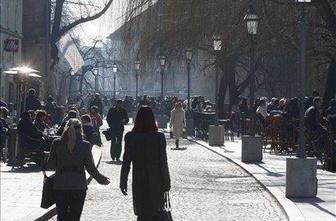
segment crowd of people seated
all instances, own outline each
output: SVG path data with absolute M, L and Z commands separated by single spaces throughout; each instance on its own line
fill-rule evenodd
M 265 138 L 265 145 L 271 145 L 271 150 L 275 150 L 279 152 L 295 152 L 298 147 L 299 128 L 300 116 L 300 100 L 297 98 L 283 98 L 279 99 L 275 97 L 269 100 L 265 97 L 256 100 L 253 105 L 248 105 L 248 99 L 242 98 L 239 105 L 239 128 L 243 134 L 247 134 L 251 128 L 250 121 L 254 116 L 258 133 Z M 315 90 L 310 97 L 306 97 L 304 101 L 305 112 L 304 113 L 304 118 L 306 145 L 306 151 L 308 156 L 316 156 L 325 164 L 328 157 L 335 157 L 336 153 L 335 137 L 336 129 L 336 99 L 331 100 L 328 108 L 321 109 L 322 100 Z

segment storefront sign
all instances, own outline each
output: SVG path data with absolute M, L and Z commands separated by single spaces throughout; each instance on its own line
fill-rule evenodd
M 9 52 L 18 52 L 19 50 L 19 40 L 17 39 L 5 39 L 4 42 L 4 51 Z

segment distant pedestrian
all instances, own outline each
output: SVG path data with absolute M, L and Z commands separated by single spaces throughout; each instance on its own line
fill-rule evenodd
M 36 90 L 32 88 L 30 89 L 29 90 L 28 95 L 26 99 L 26 105 L 25 110 L 32 110 L 34 111 L 42 109 L 42 107 L 41 103 L 36 94 Z
M 48 168 L 57 170 L 54 182 L 54 188 L 56 201 L 57 219 L 59 221 L 79 221 L 81 216 L 82 211 L 86 196 L 87 186 L 87 181 L 85 173 L 85 169 L 99 183 L 105 185 L 110 183 L 109 179 L 100 173 L 95 166 L 91 150 L 91 146 L 89 142 L 83 140 L 82 133 L 82 125 L 78 119 L 70 119 L 67 124 L 61 138 L 55 140 L 52 145 L 49 159 L 48 160 Z
M 90 101 L 89 109 L 90 111 L 93 106 L 94 106 L 98 107 L 98 111 L 102 116 L 103 112 L 103 103 L 99 93 L 96 93 L 94 99 Z
M 94 143 L 94 133 L 95 133 L 94 129 L 90 115 L 86 114 L 82 116 L 81 119 L 83 127 L 83 137 L 85 140 L 90 142 L 92 146 Z
M 177 102 L 175 105 L 175 108 L 171 111 L 170 122 L 169 126 L 173 129 L 173 136 L 175 140 L 176 149 L 177 148 L 179 148 L 179 140 L 182 136 L 183 138 L 183 129 L 186 128 L 186 123 L 185 112 L 183 109 L 182 104 L 181 102 Z
M 125 149 L 121 171 L 120 187 L 121 191 L 125 196 L 128 193 L 127 188 L 128 176 L 131 162 L 133 175 L 132 182 L 133 202 L 134 212 L 137 217 L 138 215 L 138 221 L 155 221 L 159 220 L 159 211 L 164 207 L 164 193 L 170 190 L 170 178 L 167 160 L 166 147 L 166 142 L 164 134 L 158 132 L 153 112 L 149 106 L 143 106 L 138 111 L 133 130 L 125 135 Z
M 111 136 L 111 148 L 110 152 L 112 160 L 116 160 L 120 163 L 120 158 L 122 147 L 122 141 L 124 129 L 124 125 L 128 123 L 129 119 L 127 111 L 123 108 L 122 104 L 123 104 L 122 100 L 117 100 L 116 105 L 111 108 L 108 113 L 107 118 L 107 122 L 110 128 Z
M 95 145 L 101 146 L 102 144 L 100 133 L 100 128 L 103 124 L 103 122 L 102 117 L 98 111 L 98 107 L 96 106 L 92 106 L 90 110 L 90 115 L 93 127 L 94 132 L 94 136 L 93 136 L 91 141 L 94 142 L 91 144 L 97 144 Z

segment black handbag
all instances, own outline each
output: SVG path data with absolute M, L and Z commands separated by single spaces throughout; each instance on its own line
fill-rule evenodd
M 172 215 L 171 212 L 171 205 L 170 201 L 169 192 L 166 192 L 164 197 L 165 199 L 164 207 L 160 212 L 159 220 L 162 221 L 173 221 Z
M 112 139 L 112 132 L 110 128 L 104 131 L 102 131 L 102 132 L 108 142 L 109 141 Z
M 46 174 L 45 170 L 43 170 L 44 179 L 43 184 L 42 196 L 41 203 L 41 208 L 47 209 L 57 202 L 55 201 L 54 190 L 54 182 L 55 174 L 52 175 L 48 177 Z

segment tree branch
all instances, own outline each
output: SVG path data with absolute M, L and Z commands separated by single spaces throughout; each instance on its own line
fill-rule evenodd
M 104 7 L 101 11 L 94 15 L 86 17 L 83 17 L 65 26 L 60 30 L 58 34 L 57 39 L 58 40 L 65 34 L 72 29 L 79 25 L 87 22 L 92 21 L 99 18 L 100 17 L 106 12 L 111 5 L 113 1 L 114 0 L 109 0 L 109 1 Z

